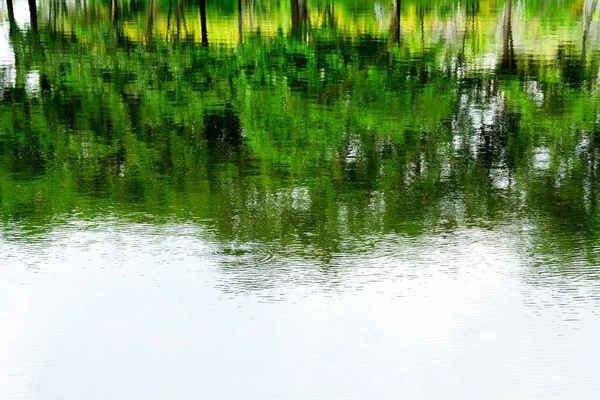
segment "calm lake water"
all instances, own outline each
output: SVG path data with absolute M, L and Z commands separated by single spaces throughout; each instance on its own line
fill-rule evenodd
M 600 72 L 600 7 L 597 0 L 564 1 L 308 0 L 244 0 L 38 1 L 33 11 L 24 0 L 0 3 L 0 399 L 533 399 L 596 399 L 600 397 Z

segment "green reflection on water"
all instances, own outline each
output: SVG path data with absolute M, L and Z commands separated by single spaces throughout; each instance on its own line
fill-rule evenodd
M 518 7 L 511 1 L 413 2 L 294 1 L 289 3 L 234 1 L 195 5 L 150 0 L 144 3 L 80 2 L 69 8 L 59 3 L 39 3 L 37 31 L 9 20 L 3 25 L 12 56 L 0 64 L 0 210 L 6 236 L 11 226 L 25 232 L 48 232 L 73 216 L 87 220 L 109 216 L 138 221 L 195 221 L 209 227 L 221 243 L 263 243 L 303 256 L 326 260 L 333 254 L 361 250 L 385 233 L 412 237 L 470 226 L 489 228 L 508 225 L 533 232 L 534 251 L 566 259 L 583 251 L 593 264 L 598 254 L 598 95 L 597 2 L 530 2 Z

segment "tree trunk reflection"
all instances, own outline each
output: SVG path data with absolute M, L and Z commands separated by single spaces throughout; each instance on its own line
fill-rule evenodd
M 500 69 L 508 72 L 512 71 L 516 69 L 516 62 L 515 58 L 512 31 L 512 0 L 506 0 L 505 5 L 504 15 L 503 32 L 503 52 L 501 62 Z
M 202 45 L 204 46 L 208 46 L 207 24 L 206 19 L 206 1 L 204 0 L 200 0 L 200 7 L 201 29 L 201 35 Z

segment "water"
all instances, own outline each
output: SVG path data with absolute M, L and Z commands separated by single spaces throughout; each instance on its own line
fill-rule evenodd
M 600 365 L 600 224 L 598 203 L 600 34 L 598 2 L 441 1 L 303 1 L 115 2 L 39 2 L 33 20 L 27 1 L 14 1 L 12 19 L 4 2 L 0 12 L 0 399 L 320 398 L 331 399 L 400 398 L 597 398 L 600 394 L 596 373 Z

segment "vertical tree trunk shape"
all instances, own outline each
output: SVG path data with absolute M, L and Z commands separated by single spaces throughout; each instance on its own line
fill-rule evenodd
M 109 10 L 111 21 L 111 23 L 116 24 L 118 20 L 118 13 L 117 0 L 109 0 Z
M 394 0 L 392 19 L 391 25 L 391 32 L 392 42 L 399 44 L 400 42 L 400 37 L 401 15 L 401 0 Z
M 51 19 L 53 27 L 53 31 L 57 33 L 58 15 L 59 15 L 58 2 L 57 0 L 53 0 L 50 7 L 48 7 L 52 9 L 52 17 Z
M 306 0 L 291 0 L 292 35 L 299 38 L 302 34 L 302 29 L 306 21 L 307 17 L 307 4 Z
M 178 0 L 177 3 L 176 13 L 177 35 L 178 39 L 179 39 L 181 32 L 181 25 L 183 25 L 183 28 L 185 32 L 185 35 L 187 35 L 187 27 L 185 17 L 185 13 L 183 5 L 183 0 Z
M 457 66 L 463 66 L 466 58 L 465 55 L 467 39 L 469 32 L 469 23 L 471 23 L 471 27 L 473 34 L 475 31 L 475 16 L 476 12 L 475 7 L 475 3 L 472 1 L 470 9 L 467 2 L 467 9 L 471 11 L 467 11 L 467 16 L 471 15 L 470 18 L 465 18 L 465 25 L 461 48 L 457 56 Z
M 168 40 L 168 36 L 170 31 L 170 24 L 172 12 L 172 6 L 173 0 L 169 0 L 169 4 L 167 16 L 167 23 L 166 34 L 166 38 L 164 39 Z
M 420 7 L 419 10 L 419 16 L 421 24 L 421 48 L 423 55 L 425 51 L 425 43 L 424 24 L 424 17 L 425 11 L 424 7 Z
M 298 29 L 299 23 L 299 11 L 298 0 L 291 0 L 291 9 L 292 29 L 292 33 L 294 36 Z
M 182 15 L 183 11 L 182 0 L 177 0 L 176 13 L 176 30 L 177 38 L 179 41 L 181 30 L 181 25 Z
M 254 15 L 255 11 L 254 4 L 254 0 L 249 0 L 249 7 L 246 8 L 247 11 L 249 16 L 249 29 L 250 31 L 254 31 Z
M 243 21 L 242 4 L 242 0 L 238 0 L 238 29 L 239 43 L 241 44 L 243 41 Z
M 514 53 L 514 49 L 512 33 L 512 0 L 506 0 L 505 5 L 505 10 L 503 28 L 503 53 L 501 61 L 501 69 L 507 71 L 511 71 L 516 69 L 516 62 Z
M 34 32 L 37 32 L 38 28 L 37 15 L 37 9 L 36 0 L 28 0 L 29 8 L 30 13 L 31 27 Z
M 299 0 L 299 4 L 300 18 L 301 23 L 304 24 L 307 22 L 308 13 L 307 10 L 307 0 Z
M 13 4 L 13 0 L 6 0 L 8 14 L 9 22 L 11 26 L 15 25 L 15 20 Z
M 332 29 L 336 29 L 336 25 L 335 8 L 333 2 L 330 0 L 325 3 L 325 6 L 323 14 L 323 18 L 324 26 L 328 26 L 327 27 Z
M 587 41 L 591 24 L 591 22 L 597 6 L 598 0 L 593 0 L 588 13 L 586 17 L 583 36 L 582 41 L 582 57 L 581 62 L 583 66 L 586 62 L 587 54 Z
M 150 45 L 152 44 L 153 36 L 153 28 L 155 13 L 155 0 L 148 0 L 147 18 L 146 39 L 146 43 Z
M 200 6 L 201 28 L 201 35 L 202 45 L 204 46 L 208 46 L 207 24 L 206 19 L 206 0 L 200 0 Z

